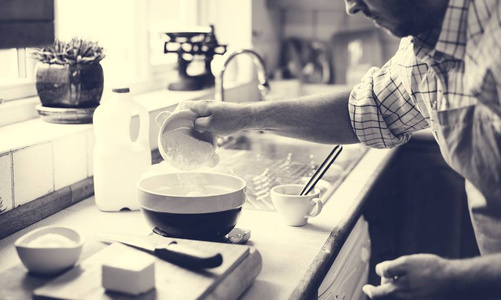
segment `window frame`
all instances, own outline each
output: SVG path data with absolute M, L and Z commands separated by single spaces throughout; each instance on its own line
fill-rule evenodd
M 18 78 L 10 80 L 6 80 L 2 83 L 0 81 L 0 104 L 24 98 L 36 96 L 35 79 L 35 72 L 34 68 L 29 70 L 27 66 L 34 63 L 29 61 L 29 57 L 27 54 L 29 48 L 16 48 L 17 54 Z

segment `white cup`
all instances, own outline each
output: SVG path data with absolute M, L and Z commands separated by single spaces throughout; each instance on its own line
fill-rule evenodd
M 272 188 L 271 193 L 271 199 L 276 209 L 285 223 L 290 226 L 303 226 L 307 224 L 308 218 L 315 217 L 321 212 L 323 205 L 320 199 L 320 189 L 314 188 L 308 195 L 300 196 L 299 195 L 305 185 L 298 184 L 284 184 Z

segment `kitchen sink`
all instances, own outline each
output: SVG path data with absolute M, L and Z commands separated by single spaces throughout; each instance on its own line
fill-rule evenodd
M 244 208 L 248 208 L 264 210 L 274 210 L 270 197 L 270 189 L 278 184 L 293 183 L 305 184 L 319 166 L 332 150 L 334 145 L 316 143 L 254 131 L 247 131 L 231 137 L 224 147 L 219 149 L 221 160 L 216 171 L 233 174 L 243 178 L 247 183 L 247 202 Z M 366 147 L 359 145 L 345 145 L 342 152 L 317 185 L 322 190 L 322 200 L 326 201 L 367 151 Z
M 218 151 L 221 159 L 216 171 L 234 174 L 243 178 L 247 183 L 247 201 L 244 208 L 249 208 L 265 210 L 274 210 L 270 197 L 270 189 L 278 184 L 293 183 L 305 184 L 332 150 L 335 145 L 321 144 L 255 131 L 245 131 L 228 138 L 220 139 L 219 143 L 220 147 Z M 327 200 L 365 153 L 367 149 L 361 145 L 349 145 L 344 147 L 342 152 L 317 185 L 321 189 L 323 202 Z M 347 89 L 345 85 L 310 84 L 303 84 L 296 80 L 273 80 L 269 82 L 271 89 L 269 94 L 262 101 L 275 101 L 331 91 L 338 91 Z
M 273 160 L 284 160 L 291 159 L 296 162 L 317 165 L 321 164 L 336 145 L 318 143 L 280 136 L 273 134 L 254 131 L 248 131 L 231 137 L 223 149 L 244 150 L 250 152 L 256 155 Z M 359 155 L 366 152 L 366 147 L 359 144 L 353 145 L 344 145 L 342 154 L 338 158 L 334 164 L 346 170 Z

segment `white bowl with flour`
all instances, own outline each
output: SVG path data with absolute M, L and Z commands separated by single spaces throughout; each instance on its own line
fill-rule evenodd
M 163 112 L 159 114 L 156 120 L 160 128 L 158 139 L 158 143 L 159 151 L 164 160 L 174 167 L 184 171 L 191 171 L 203 166 L 214 167 L 219 161 L 219 157 L 215 150 L 216 149 L 214 136 L 209 132 L 199 132 L 194 127 L 194 122 L 197 116 L 194 112 L 186 110 L 187 111 L 178 111 L 173 113 L 167 112 Z

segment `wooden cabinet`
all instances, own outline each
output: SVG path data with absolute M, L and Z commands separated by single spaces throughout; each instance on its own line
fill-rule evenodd
M 318 300 L 350 299 L 353 300 L 365 299 L 361 288 L 367 283 L 369 268 L 369 259 L 371 246 L 369 236 L 367 222 L 361 217 L 357 222 L 349 235 L 332 265 L 323 280 L 318 290 Z
M 369 224 L 372 246 L 370 281 L 379 285 L 379 278 L 374 272 L 374 266 L 379 262 L 404 255 L 418 253 L 431 253 L 450 258 L 458 258 L 476 256 L 478 252 L 467 207 L 466 194 L 464 190 L 464 179 L 450 168 L 445 162 L 435 141 L 430 138 L 413 138 L 409 143 L 401 147 L 391 166 L 387 169 L 371 194 L 364 210 L 364 215 Z
M 54 40 L 54 0 L 0 0 L 0 48 L 15 48 L 30 47 L 51 44 Z

